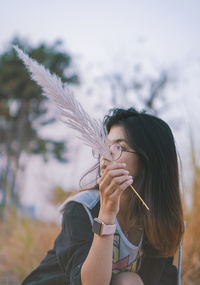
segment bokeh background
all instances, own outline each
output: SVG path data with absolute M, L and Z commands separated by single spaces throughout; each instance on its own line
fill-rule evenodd
M 145 110 L 162 118 L 168 123 L 173 131 L 179 156 L 180 182 L 186 225 L 186 230 L 183 242 L 182 284 L 200 284 L 200 212 L 200 146 L 199 130 L 200 126 L 200 39 L 199 35 L 200 19 L 199 15 L 200 4 L 198 0 L 167 1 L 105 0 L 73 0 L 42 0 L 8 0 L 0 3 L 1 16 L 0 21 L 0 233 L 0 284 L 20 284 L 21 280 L 40 262 L 60 231 L 60 216 L 58 208 L 71 192 L 79 189 L 79 181 L 84 172 L 95 163 L 90 150 L 78 140 L 75 133 L 59 121 L 55 108 L 41 93 L 41 89 L 33 82 L 23 65 L 17 58 L 11 45 L 16 44 L 52 71 L 59 75 L 64 82 L 68 83 L 74 94 L 91 116 L 100 120 L 111 107 L 126 107 L 133 106 L 139 110 Z

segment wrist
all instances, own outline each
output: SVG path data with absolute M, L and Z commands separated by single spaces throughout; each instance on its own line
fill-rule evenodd
M 113 234 L 115 233 L 116 229 L 116 224 L 106 224 L 105 222 L 98 218 L 94 218 L 92 229 L 94 233 L 100 236 L 114 235 Z
M 98 218 L 104 222 L 106 224 L 115 224 L 116 215 L 114 215 L 116 214 L 106 213 L 100 210 L 98 217 Z

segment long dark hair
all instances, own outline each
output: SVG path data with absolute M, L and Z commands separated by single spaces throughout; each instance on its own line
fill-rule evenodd
M 137 153 L 139 157 L 140 166 L 140 170 L 138 175 L 134 181 L 135 188 L 150 208 L 150 212 L 148 212 L 137 198 L 133 194 L 127 202 L 127 218 L 130 224 L 133 217 L 137 217 L 138 224 L 142 225 L 146 236 L 149 242 L 156 250 L 160 256 L 172 256 L 176 251 L 181 239 L 184 230 L 183 215 L 180 194 L 178 165 L 176 148 L 173 136 L 169 126 L 161 119 L 149 114 L 144 111 L 138 113 L 134 108 L 124 109 L 117 108 L 110 111 L 104 118 L 104 124 L 108 132 L 114 125 L 119 125 L 124 128 L 129 144 Z

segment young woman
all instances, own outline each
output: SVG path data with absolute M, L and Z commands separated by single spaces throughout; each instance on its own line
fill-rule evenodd
M 182 237 L 184 227 L 179 185 L 179 178 L 177 156 L 173 135 L 168 125 L 162 120 L 144 112 L 137 112 L 134 108 L 128 109 L 114 109 L 104 120 L 104 124 L 108 132 L 108 138 L 112 160 L 111 162 L 95 153 L 99 161 L 99 176 L 96 185 L 93 189 L 81 192 L 67 200 L 62 206 L 63 213 L 62 228 L 61 232 L 55 241 L 53 249 L 49 251 L 39 266 L 21 284 L 42 285 L 60 284 L 81 285 L 127 285 L 131 284 L 158 285 L 175 285 L 177 281 L 177 268 L 172 264 L 174 255 L 178 247 Z M 149 211 L 140 201 L 130 186 L 134 187 L 148 206 Z

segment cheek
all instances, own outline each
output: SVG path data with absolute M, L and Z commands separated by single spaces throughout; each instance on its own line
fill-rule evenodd
M 139 170 L 139 159 L 136 157 L 132 158 L 126 159 L 125 158 L 119 162 L 123 162 L 126 163 L 127 167 L 126 165 L 126 168 L 129 172 L 131 176 L 133 176 L 134 179 L 138 174 Z

